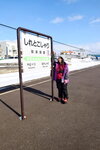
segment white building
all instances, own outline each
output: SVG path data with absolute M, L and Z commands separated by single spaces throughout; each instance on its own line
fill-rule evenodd
M 18 56 L 17 46 L 17 42 L 15 41 L 1 41 L 0 44 L 0 58 L 2 59 L 3 58 L 16 57 Z
M 79 49 L 81 50 L 72 50 L 62 51 L 61 54 L 65 59 L 68 59 L 71 58 L 69 59 L 74 58 L 86 58 L 87 56 L 86 51 L 83 49 Z

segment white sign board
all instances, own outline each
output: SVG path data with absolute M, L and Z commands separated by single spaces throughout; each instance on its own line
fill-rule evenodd
M 21 34 L 21 42 L 22 58 L 23 68 L 23 72 L 30 72 L 30 71 L 36 74 L 41 74 L 46 72 L 50 72 L 51 64 L 51 39 L 46 37 L 43 37 L 27 33 L 23 32 Z

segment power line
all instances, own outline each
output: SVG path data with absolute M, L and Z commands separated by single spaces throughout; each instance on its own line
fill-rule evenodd
M 76 48 L 80 50 L 80 49 L 84 49 L 82 48 L 81 48 L 74 46 L 67 44 L 57 41 L 53 40 L 54 42 L 67 46 L 74 48 Z
M 89 52 L 96 53 L 90 50 L 87 50 L 87 49 L 74 46 L 67 44 L 54 40 L 52 41 L 55 42 L 59 44 L 60 44 L 74 48 L 78 49 L 79 50 L 84 50 Z M 6 27 L 14 30 L 18 30 L 14 27 L 12 27 L 4 24 L 0 24 L 0 26 Z
M 4 24 L 0 24 L 0 25 L 14 30 L 18 30 L 15 28 Z
M 84 50 L 89 52 L 96 53 L 92 51 L 84 48 L 81 48 L 67 44 L 57 41 L 53 40 L 55 42 L 59 44 L 60 44 L 74 48 L 78 49 L 79 50 Z M 75 51 L 76 51 L 76 50 L 75 49 Z

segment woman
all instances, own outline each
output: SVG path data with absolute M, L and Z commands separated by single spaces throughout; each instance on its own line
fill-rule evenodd
M 68 100 L 68 94 L 67 85 L 69 81 L 69 76 L 68 78 L 69 74 L 68 69 L 68 64 L 63 61 L 65 60 L 61 57 L 58 58 L 58 63 L 57 61 L 54 65 L 54 79 L 56 82 L 56 83 L 58 90 L 58 101 L 60 101 L 64 103 L 66 103 Z

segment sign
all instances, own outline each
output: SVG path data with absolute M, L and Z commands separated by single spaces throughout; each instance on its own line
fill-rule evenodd
M 26 118 L 26 116 L 24 114 L 24 106 L 23 89 L 23 80 L 22 71 L 22 67 L 23 65 L 23 69 L 24 75 L 29 75 L 31 74 L 33 76 L 35 74 L 40 77 L 41 76 L 41 77 L 49 71 L 50 74 L 50 69 L 53 68 L 53 59 L 51 59 L 51 53 L 53 53 L 52 37 L 51 37 L 47 35 L 23 28 L 19 27 L 17 30 L 17 37 L 18 53 L 19 71 L 20 88 L 20 92 L 21 110 L 21 118 L 22 120 Z M 52 95 L 52 102 L 53 100 L 53 78 L 52 79 L 51 87 Z M 53 73 L 52 72 L 52 77 L 53 77 Z M 52 60 L 52 64 L 51 62 Z M 41 73 L 42 75 L 40 75 Z
M 22 56 L 23 72 L 31 72 L 29 71 L 39 74 L 39 72 L 42 73 L 49 71 L 50 73 L 51 63 L 51 39 L 46 37 L 41 37 L 41 36 L 28 33 L 24 32 L 21 32 L 21 46 Z

